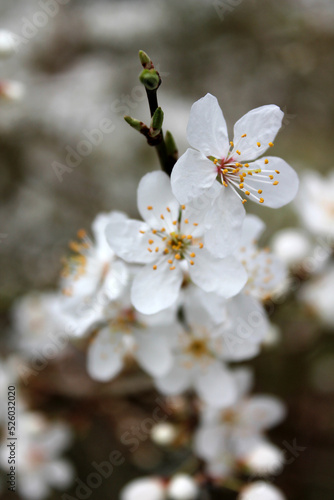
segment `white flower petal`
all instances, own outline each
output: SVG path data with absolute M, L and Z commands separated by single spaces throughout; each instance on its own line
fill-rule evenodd
M 180 203 L 186 203 L 199 197 L 208 189 L 212 186 L 215 181 L 217 174 L 217 168 L 215 164 L 201 153 L 192 149 L 188 149 L 179 159 L 174 166 L 171 176 L 171 184 L 174 195 Z
M 121 370 L 123 366 L 123 350 L 120 341 L 120 336 L 110 331 L 109 328 L 103 328 L 97 335 L 90 344 L 87 355 L 87 369 L 89 374 L 93 379 L 101 381 L 106 381 L 111 379 L 117 375 Z
M 228 188 L 222 187 L 219 194 L 214 201 L 212 207 L 209 211 L 207 217 L 208 223 L 210 227 L 205 234 L 205 243 L 208 250 L 218 257 L 225 257 L 232 254 L 238 247 L 240 243 L 241 231 L 242 224 L 245 216 L 245 210 L 242 203 L 232 190 Z
M 242 265 L 235 258 L 230 256 L 223 259 L 219 259 L 214 257 L 204 248 L 198 250 L 194 261 L 194 265 L 189 266 L 189 273 L 193 282 L 205 291 L 210 292 L 215 292 L 219 295 L 225 298 L 229 298 L 240 292 L 247 280 L 247 275 Z
M 140 312 L 144 314 L 153 314 L 169 307 L 177 300 L 183 278 L 183 274 L 178 264 L 172 271 L 165 257 L 156 263 L 157 268 L 154 270 L 152 265 L 146 265 L 135 277 L 132 285 L 131 294 L 131 300 L 135 308 Z
M 154 377 L 160 377 L 166 374 L 170 369 L 173 363 L 173 357 L 171 349 L 171 344 L 168 340 L 167 336 L 172 334 L 171 330 L 173 326 L 170 325 L 166 326 L 158 326 L 154 328 L 136 329 L 133 331 L 137 341 L 137 349 L 135 355 L 138 362 L 144 370 Z
M 48 463 L 44 463 L 42 470 L 44 475 L 48 480 L 49 484 L 57 488 L 63 489 L 68 487 L 71 483 L 74 474 L 74 470 L 72 464 L 67 460 L 62 459 L 58 459 Z
M 164 227 L 169 231 L 172 231 L 174 227 L 172 224 L 172 220 L 177 220 L 179 215 L 179 204 L 172 192 L 170 179 L 167 174 L 161 171 L 147 173 L 140 181 L 137 192 L 137 201 L 138 209 L 143 219 L 148 223 L 150 227 L 157 229 Z
M 266 175 L 267 179 L 259 179 L 256 174 L 251 176 L 247 176 L 247 181 L 251 187 L 262 190 L 261 195 L 256 195 L 259 199 L 261 196 L 264 201 L 261 205 L 273 208 L 279 208 L 289 203 L 293 200 L 297 193 L 299 185 L 299 180 L 296 172 L 281 158 L 267 156 L 268 164 L 264 166 L 264 160 L 262 159 L 256 161 L 251 164 L 249 168 L 256 169 L 278 170 L 280 173 L 273 173 L 274 179 L 269 179 L 270 172 L 267 174 L 262 173 L 261 175 Z M 251 196 L 252 201 L 259 203 L 260 202 Z M 269 181 L 269 183 L 262 183 L 261 180 Z M 277 181 L 279 182 L 276 186 L 272 183 Z
M 143 222 L 132 220 L 126 220 L 121 222 L 114 222 L 107 225 L 106 232 L 106 236 L 109 244 L 116 254 L 120 257 L 129 262 L 136 263 L 143 263 L 155 261 L 156 256 L 148 251 L 148 239 L 153 238 L 149 226 Z
M 280 400 L 271 396 L 261 395 L 257 395 L 251 397 L 242 404 L 241 414 L 242 422 L 249 427 L 262 431 L 270 428 L 278 424 L 284 419 L 286 412 L 284 405 Z
M 167 489 L 167 494 L 171 500 L 196 500 L 198 497 L 199 489 L 197 484 L 195 480 L 190 476 L 183 473 L 179 473 L 172 477 Z
M 223 452 L 227 444 L 228 436 L 227 437 L 228 432 L 227 428 L 221 425 L 215 426 L 210 426 L 206 425 L 199 428 L 195 434 L 194 449 L 195 453 L 201 458 L 207 461 L 211 461 L 220 456 Z
M 229 149 L 228 135 L 226 123 L 223 114 L 216 98 L 209 93 L 205 96 L 194 103 L 191 109 L 187 130 L 187 136 L 189 144 L 194 148 L 200 151 L 206 156 L 214 156 L 221 159 L 226 156 Z
M 242 225 L 241 244 L 242 248 L 243 246 L 247 247 L 250 245 L 254 245 L 257 240 L 258 240 L 262 233 L 265 229 L 265 224 L 260 218 L 255 215 L 251 214 L 247 214 L 244 220 Z
M 195 383 L 198 394 L 207 404 L 217 408 L 222 408 L 230 405 L 234 403 L 237 397 L 236 386 L 232 374 L 218 362 L 213 362 L 208 366 L 206 367 L 205 371 L 200 372 Z
M 281 126 L 284 114 L 277 105 L 265 105 L 250 111 L 237 121 L 234 127 L 234 149 L 240 151 L 241 155 L 233 155 L 237 162 L 254 160 L 263 154 L 269 148 L 269 143 L 273 142 Z M 246 133 L 246 137 L 241 137 Z
M 179 394 L 190 388 L 192 384 L 193 373 L 192 369 L 181 365 L 180 360 L 176 360 L 172 368 L 168 374 L 162 377 L 155 378 L 155 384 L 159 391 L 160 391 L 164 394 L 172 395 Z

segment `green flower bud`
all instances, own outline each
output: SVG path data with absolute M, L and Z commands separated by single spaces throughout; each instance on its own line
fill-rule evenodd
M 144 86 L 149 90 L 154 90 L 158 88 L 160 84 L 160 77 L 156 70 L 154 69 L 144 69 L 141 73 L 139 77 L 139 79 Z
M 153 137 L 159 134 L 162 128 L 163 121 L 164 117 L 164 114 L 160 106 L 155 111 L 152 118 L 150 128 L 151 126 L 151 128 L 150 132 Z

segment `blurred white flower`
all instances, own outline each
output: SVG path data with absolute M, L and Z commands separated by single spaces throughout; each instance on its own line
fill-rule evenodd
M 6 30 L 0 30 L 0 58 L 2 57 L 6 57 L 12 54 L 15 50 L 16 45 L 15 40 L 14 34 Z
M 244 463 L 251 473 L 259 476 L 270 475 L 279 473 L 282 469 L 284 461 L 284 455 L 282 451 L 278 448 L 270 443 L 264 442 L 256 446 L 246 455 L 244 459 Z
M 22 99 L 24 97 L 25 93 L 25 87 L 23 83 L 17 81 L 13 81 L 9 80 L 7 81 L 4 80 L 0 81 L 0 98 L 2 98 L 6 99 L 10 101 L 18 101 Z
M 242 489 L 238 497 L 238 500 L 286 500 L 285 497 L 278 488 L 266 482 L 262 481 L 256 481 Z
M 326 266 L 323 271 L 308 282 L 304 284 L 300 291 L 299 296 L 300 300 L 306 304 L 312 312 L 316 314 L 323 323 L 331 327 L 334 326 L 334 296 L 333 292 L 334 286 L 334 265 Z
M 226 478 L 236 469 L 240 468 L 240 465 L 247 466 L 248 457 L 257 450 L 265 450 L 269 444 L 262 433 L 268 429 L 279 423 L 285 415 L 284 407 L 278 399 L 271 396 L 261 395 L 247 396 L 251 383 L 249 371 L 242 368 L 230 373 L 234 378 L 235 386 L 237 390 L 237 401 L 232 405 L 222 410 L 210 407 L 203 408 L 201 423 L 195 434 L 195 453 L 206 462 L 207 472 L 214 477 Z M 263 455 L 256 455 L 253 463 L 255 472 L 256 465 L 265 473 L 262 461 Z M 271 473 L 280 455 L 278 449 L 276 453 L 271 453 L 272 467 L 266 472 Z
M 195 500 L 198 494 L 199 489 L 194 479 L 189 475 L 181 473 L 171 477 L 170 481 L 166 480 L 162 480 L 156 477 L 150 477 L 140 478 L 132 481 L 125 486 L 121 492 L 120 500 L 136 500 L 140 499 L 151 500 Z
M 301 180 L 300 189 L 297 197 L 295 201 L 295 206 L 303 224 L 310 232 L 317 236 L 324 236 L 329 238 L 332 242 L 334 238 L 334 201 L 333 197 L 334 181 L 334 172 L 330 172 L 327 177 L 321 176 L 317 171 L 312 171 L 304 174 Z
M 289 267 L 293 268 L 302 264 L 303 260 L 307 258 L 311 253 L 312 247 L 310 240 L 306 232 L 300 229 L 294 228 L 279 230 L 271 240 L 271 246 L 274 253 L 277 257 Z
M 19 445 L 16 449 L 17 453 L 17 462 L 19 465 L 19 474 L 18 489 L 20 494 L 24 499 L 31 500 L 42 500 L 50 494 L 52 488 L 58 488 L 62 490 L 70 485 L 74 474 L 73 467 L 69 461 L 58 457 L 69 445 L 71 441 L 71 432 L 69 427 L 63 423 L 52 423 L 47 421 L 42 414 L 35 412 L 28 412 L 22 411 L 18 417 L 19 421 Z M 7 460 L 8 454 L 5 441 L 2 446 L 1 451 L 1 462 L 4 469 L 8 465 Z

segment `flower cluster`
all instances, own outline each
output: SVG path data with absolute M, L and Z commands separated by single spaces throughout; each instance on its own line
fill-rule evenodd
M 249 396 L 250 376 L 248 371 L 230 366 L 234 363 L 251 359 L 258 354 L 270 331 L 270 325 L 263 303 L 279 289 L 286 277 L 285 265 L 266 248 L 259 247 L 258 241 L 265 227 L 261 219 L 245 213 L 245 201 L 251 200 L 268 207 L 277 208 L 291 201 L 299 188 L 297 175 L 285 161 L 272 156 L 261 157 L 271 147 L 282 122 L 283 113 L 276 105 L 263 106 L 248 113 L 235 124 L 233 141 L 229 141 L 226 124 L 216 99 L 210 93 L 193 105 L 188 126 L 188 139 L 191 146 L 175 164 L 170 178 L 165 172 L 156 171 L 144 175 L 138 186 L 137 203 L 141 220 L 129 219 L 125 213 L 113 212 L 98 215 L 92 224 L 92 237 L 84 230 L 78 231 L 77 240 L 70 242 L 71 256 L 64 260 L 59 293 L 25 297 L 18 303 L 14 312 L 16 332 L 24 356 L 37 356 L 50 342 L 50 337 L 81 341 L 87 350 L 87 372 L 94 380 L 106 382 L 137 366 L 151 377 L 155 388 L 168 398 L 186 394 L 194 400 L 200 423 L 193 436 L 194 454 L 206 463 L 202 474 L 222 484 L 230 477 L 245 472 L 262 476 L 277 471 L 282 461 L 281 452 L 267 441 L 262 433 L 283 419 L 284 410 L 280 402 L 270 396 Z M 122 498 L 195 499 L 199 491 L 201 479 L 176 475 L 170 479 L 155 478 L 139 480 L 123 489 Z M 240 498 L 254 498 L 245 489 Z

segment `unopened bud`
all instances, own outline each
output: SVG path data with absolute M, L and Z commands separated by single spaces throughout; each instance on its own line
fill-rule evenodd
M 173 444 L 178 434 L 176 429 L 174 425 L 170 423 L 165 422 L 161 423 L 155 425 L 152 429 L 151 434 L 151 439 L 157 444 L 163 446 L 167 446 Z
M 165 138 L 165 142 L 168 156 L 170 156 L 176 158 L 177 158 L 178 154 L 178 150 L 173 136 L 170 131 L 166 131 Z
M 151 123 L 151 128 L 150 132 L 152 137 L 154 137 L 160 133 L 161 132 L 164 116 L 164 114 L 160 106 L 155 111 L 152 118 Z
M 179 473 L 172 478 L 167 490 L 168 496 L 170 498 L 173 500 L 195 500 L 198 495 L 198 487 L 194 479 L 188 475 Z
M 124 116 L 124 119 L 131 127 L 140 132 L 142 129 L 144 125 L 143 122 L 140 121 L 129 116 Z
M 141 63 L 145 70 L 146 69 L 150 69 L 154 67 L 152 62 L 150 58 L 147 54 L 147 53 L 141 50 L 139 52 L 139 58 Z
M 139 77 L 139 79 L 144 86 L 149 90 L 154 90 L 158 88 L 160 84 L 160 77 L 156 70 L 154 69 L 144 69 L 141 73 Z

